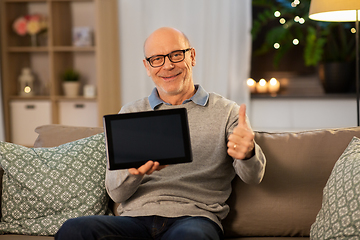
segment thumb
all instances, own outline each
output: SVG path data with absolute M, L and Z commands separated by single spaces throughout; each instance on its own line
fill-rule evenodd
M 246 106 L 247 105 L 243 104 L 240 106 L 239 113 L 239 117 L 238 124 L 241 125 L 245 126 L 247 125 L 246 118 Z

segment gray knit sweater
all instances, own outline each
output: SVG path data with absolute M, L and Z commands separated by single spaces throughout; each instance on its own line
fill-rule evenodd
M 106 170 L 106 188 L 111 198 L 116 202 L 121 203 L 117 212 L 122 216 L 146 216 L 155 215 L 167 217 L 192 216 L 201 216 L 210 218 L 221 227 L 221 220 L 225 218 L 229 211 L 229 206 L 225 203 L 231 192 L 231 182 L 236 173 L 245 183 L 259 183 L 262 179 L 265 169 L 265 158 L 259 146 L 255 143 L 255 156 L 247 160 L 235 160 L 227 154 L 227 140 L 238 120 L 239 105 L 216 94 L 210 93 L 208 101 L 205 106 L 198 105 L 191 101 L 181 105 L 171 106 L 163 104 L 157 109 L 183 108 L 187 109 L 193 155 L 193 162 L 189 163 L 170 165 L 163 169 L 142 177 L 129 174 L 128 170 Z M 122 107 L 121 113 L 129 112 L 152 111 L 147 97 Z M 140 152 L 142 146 L 138 146 Z

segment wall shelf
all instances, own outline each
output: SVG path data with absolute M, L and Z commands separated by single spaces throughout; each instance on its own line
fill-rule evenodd
M 66 124 L 71 124 L 71 118 L 74 124 L 86 126 L 90 125 L 102 126 L 102 115 L 117 113 L 121 107 L 120 98 L 120 83 L 119 60 L 118 13 L 117 0 L 0 0 L 1 44 L 2 84 L 6 141 L 14 142 L 13 132 L 21 124 L 28 124 L 25 119 L 21 121 L 13 121 L 11 105 L 14 101 L 18 102 L 47 101 L 50 109 L 46 110 L 52 115 L 48 123 L 59 124 L 64 124 L 62 119 L 66 119 Z M 47 32 L 38 38 L 39 46 L 31 46 L 31 36 L 18 36 L 12 29 L 13 22 L 19 17 L 28 14 L 40 14 L 47 17 Z M 77 70 L 82 74 L 80 96 L 69 98 L 63 95 L 61 74 L 70 67 Z M 24 67 L 31 68 L 36 84 L 34 84 L 35 96 L 19 96 L 20 89 L 18 78 Z M 92 46 L 74 46 L 72 33 L 75 27 L 89 27 L 93 36 Z M 72 102 L 76 104 L 80 102 L 86 103 L 87 109 L 86 114 L 93 114 L 84 118 L 84 111 L 80 109 L 78 117 L 76 109 L 69 110 L 73 116 L 64 117 L 64 102 Z M 82 88 L 86 84 L 94 85 L 96 89 L 96 96 L 91 98 L 83 97 Z M 40 115 L 37 123 L 34 117 L 29 127 L 45 124 Z M 17 109 L 15 113 L 20 114 L 21 110 Z

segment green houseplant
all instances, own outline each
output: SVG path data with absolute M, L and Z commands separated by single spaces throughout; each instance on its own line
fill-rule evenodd
M 80 76 L 81 76 L 79 72 L 73 69 L 66 69 L 61 75 L 61 77 L 63 81 L 63 85 L 64 95 L 68 97 L 74 97 L 78 96 L 79 92 L 80 84 L 79 79 L 80 81 Z
M 342 72 L 342 77 L 351 80 L 352 76 L 345 76 L 343 72 L 350 72 L 351 74 L 355 58 L 355 36 L 351 31 L 353 27 L 353 23 L 324 22 L 312 21 L 308 16 L 310 4 L 310 0 L 253 0 L 253 7 L 257 8 L 258 12 L 254 18 L 252 32 L 253 40 L 257 40 L 263 31 L 265 31 L 260 48 L 254 50 L 254 55 L 261 55 L 271 51 L 274 52 L 273 67 L 278 68 L 281 59 L 292 49 L 301 47 L 302 51 L 302 58 L 305 66 L 312 66 L 319 67 L 319 75 L 324 85 L 324 77 L 334 75 L 334 73 L 326 74 L 325 69 L 333 70 L 337 68 L 337 72 Z M 345 66 L 346 70 L 340 70 L 338 66 L 334 67 L 335 64 Z M 276 42 L 280 46 L 277 50 L 273 47 Z M 347 86 L 346 80 L 337 81 Z M 335 87 L 335 91 L 340 90 L 339 87 Z M 327 68 L 326 65 L 332 65 Z
M 68 69 L 63 72 L 62 77 L 63 81 L 79 81 L 80 77 L 80 73 L 77 71 L 73 69 Z

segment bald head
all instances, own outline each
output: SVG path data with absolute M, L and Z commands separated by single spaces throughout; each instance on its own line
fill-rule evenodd
M 144 53 L 145 57 L 148 57 L 153 55 L 155 55 L 151 53 L 151 49 L 156 48 L 159 46 L 163 46 L 165 48 L 171 48 L 174 42 L 177 41 L 177 43 L 183 45 L 185 49 L 186 48 L 190 47 L 190 43 L 186 35 L 182 32 L 174 28 L 167 27 L 163 27 L 156 30 L 145 40 L 144 45 Z

